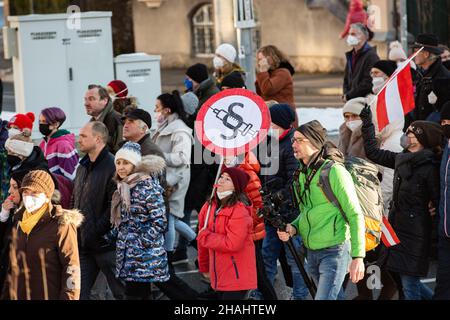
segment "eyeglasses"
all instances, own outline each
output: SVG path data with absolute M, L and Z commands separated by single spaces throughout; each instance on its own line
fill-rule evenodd
M 303 143 L 301 142 L 309 141 L 308 139 L 298 138 L 292 137 L 291 140 L 292 145 L 295 141 L 297 144 Z

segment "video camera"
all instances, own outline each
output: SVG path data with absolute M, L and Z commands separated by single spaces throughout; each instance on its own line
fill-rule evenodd
M 281 206 L 285 200 L 285 198 L 281 191 L 275 192 L 276 193 L 270 192 L 270 187 L 269 189 L 270 184 L 265 184 L 260 190 L 263 202 L 263 207 L 259 211 L 259 215 L 265 219 L 270 222 L 273 227 L 284 231 L 286 228 L 286 223 L 280 213 L 279 214 Z

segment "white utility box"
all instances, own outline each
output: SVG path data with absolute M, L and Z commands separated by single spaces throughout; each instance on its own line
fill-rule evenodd
M 156 128 L 157 123 L 154 116 L 154 112 L 156 99 L 161 93 L 161 79 L 160 64 L 161 56 L 151 55 L 143 53 L 136 53 L 132 54 L 125 54 L 117 56 L 114 60 L 116 73 L 116 79 L 123 81 L 128 86 L 128 96 L 136 96 L 139 108 L 146 110 L 152 115 L 152 129 Z
M 70 16 L 66 14 L 55 14 L 14 16 L 8 17 L 12 31 L 4 28 L 6 52 L 12 57 L 13 63 L 16 111 L 19 113 L 34 112 L 37 118 L 43 108 L 56 106 L 62 108 L 66 114 L 67 119 L 63 127 L 78 135 L 80 128 L 89 121 L 84 106 L 84 96 L 89 84 L 96 84 L 105 85 L 114 78 L 113 51 L 111 24 L 112 12 L 86 12 L 80 14 L 78 23 L 74 26 L 69 24 Z M 34 127 L 33 136 L 39 137 L 37 122 Z

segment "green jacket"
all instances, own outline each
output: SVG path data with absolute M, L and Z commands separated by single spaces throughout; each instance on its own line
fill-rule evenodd
M 293 182 L 294 186 L 296 200 L 299 205 L 300 215 L 291 223 L 297 229 L 302 237 L 305 245 L 309 249 L 314 250 L 318 250 L 327 248 L 341 244 L 346 240 L 351 239 L 351 255 L 353 258 L 360 257 L 365 257 L 365 227 L 364 218 L 350 173 L 340 164 L 335 164 L 330 171 L 330 182 L 332 189 L 347 217 L 349 224 L 347 224 L 339 210 L 326 198 L 319 184 L 320 173 L 324 165 L 331 160 L 326 160 L 325 162 L 312 179 L 309 190 L 303 196 L 302 201 L 299 200 L 302 195 L 307 176 L 312 171 L 311 167 L 307 169 L 307 173 L 300 173 L 298 180 Z

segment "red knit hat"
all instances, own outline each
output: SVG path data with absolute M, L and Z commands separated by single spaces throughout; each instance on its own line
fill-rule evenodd
M 347 15 L 346 24 L 344 29 L 340 36 L 341 39 L 346 37 L 348 35 L 350 28 L 351 24 L 360 23 L 367 25 L 368 16 L 365 10 L 363 5 L 362 0 L 351 0 L 349 4 L 349 10 Z
M 8 123 L 8 128 L 9 128 L 14 125 L 15 126 L 19 128 L 19 130 L 23 131 L 25 129 L 29 129 L 31 132 L 33 128 L 33 122 L 35 121 L 35 117 L 34 113 L 30 112 L 29 112 L 25 114 L 18 114 L 12 117 Z
M 118 98 L 126 98 L 128 95 L 128 91 L 127 86 L 123 81 L 119 80 L 113 80 L 107 85 L 112 88 Z
M 239 168 L 235 167 L 227 167 L 221 172 L 226 173 L 231 177 L 236 192 L 240 193 L 244 191 L 250 179 L 250 176 L 243 170 Z

